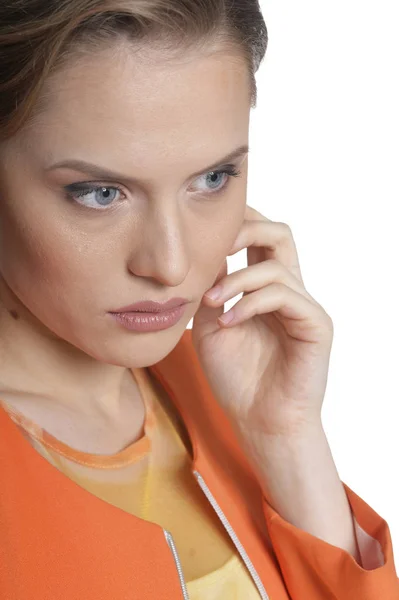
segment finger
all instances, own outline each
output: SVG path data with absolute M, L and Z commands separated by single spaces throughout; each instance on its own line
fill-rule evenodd
M 284 326 L 288 334 L 294 338 L 306 342 L 319 342 L 324 340 L 331 344 L 333 333 L 333 325 L 330 316 L 326 313 L 321 305 L 309 302 L 307 298 L 281 283 L 274 283 L 243 298 L 230 310 L 226 312 L 223 316 L 233 313 L 233 319 L 227 324 L 220 322 L 224 326 L 232 326 L 252 318 L 257 315 L 262 315 L 276 311 L 281 315 Z
M 205 298 L 215 305 L 221 304 L 229 300 L 244 291 L 244 296 L 259 289 L 269 285 L 275 282 L 280 283 L 292 288 L 297 292 L 307 297 L 309 301 L 316 303 L 296 277 L 280 263 L 275 260 L 267 260 L 262 262 L 236 271 L 220 279 L 216 285 L 205 294 Z M 216 287 L 219 293 L 217 297 L 212 298 L 210 294 L 214 292 Z
M 286 223 L 270 221 L 266 217 L 262 218 L 253 218 L 249 220 L 245 220 L 239 233 L 228 255 L 231 255 L 247 247 L 248 266 L 270 259 L 275 259 L 285 266 L 297 280 L 304 284 L 299 262 L 298 254 L 291 229 Z

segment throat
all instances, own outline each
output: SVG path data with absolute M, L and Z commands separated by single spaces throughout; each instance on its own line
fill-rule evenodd
M 26 426 L 26 419 L 36 427 L 40 427 L 57 440 L 77 451 L 93 454 L 106 455 L 116 454 L 143 437 L 146 412 L 145 406 L 140 392 L 132 376 L 134 385 L 125 385 L 121 396 L 117 414 L 110 415 L 101 410 L 94 416 L 85 411 L 78 412 L 75 407 L 57 403 L 50 398 L 38 397 L 32 394 L 0 390 L 0 399 L 5 409 L 9 409 L 18 416 L 22 427 Z

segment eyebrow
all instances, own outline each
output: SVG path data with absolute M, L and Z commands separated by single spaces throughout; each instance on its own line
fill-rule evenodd
M 99 179 L 112 179 L 130 181 L 138 181 L 138 179 L 129 177 L 129 176 L 106 169 L 101 166 L 90 163 L 85 161 L 72 159 L 67 159 L 51 165 L 45 168 L 45 172 L 61 168 L 67 168 L 87 173 Z M 224 164 L 228 163 L 244 155 L 249 153 L 249 145 L 241 145 L 215 163 L 191 175 L 191 177 L 200 175 L 205 172 L 214 170 L 220 167 Z

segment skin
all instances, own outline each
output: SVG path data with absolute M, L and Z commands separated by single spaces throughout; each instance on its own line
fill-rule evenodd
M 200 305 L 202 297 L 214 281 L 243 222 L 246 206 L 247 154 L 230 162 L 242 173 L 240 177 L 219 176 L 215 183 L 208 167 L 248 141 L 250 106 L 248 70 L 243 60 L 234 52 L 183 53 L 184 59 L 168 60 L 154 49 L 133 53 L 127 42 L 120 41 L 118 46 L 87 54 L 57 72 L 46 84 L 44 109 L 33 123 L 0 147 L 0 396 L 66 443 L 86 452 L 112 453 L 117 451 L 142 434 L 144 406 L 129 367 L 143 368 L 159 362 L 173 350 Z M 189 299 L 183 318 L 172 328 L 150 333 L 130 332 L 115 322 L 108 312 L 140 300 L 165 300 L 177 296 Z M 111 190 L 116 199 L 106 208 L 95 202 L 95 193 L 80 199 L 99 208 L 88 208 L 65 198 L 64 185 L 89 181 L 99 186 L 121 186 L 122 194 Z M 94 177 L 89 173 L 63 168 L 47 171 L 49 166 L 67 159 L 80 159 L 136 179 L 135 183 Z

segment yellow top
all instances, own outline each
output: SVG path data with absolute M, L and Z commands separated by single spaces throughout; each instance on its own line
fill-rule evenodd
M 143 436 L 122 450 L 112 455 L 91 454 L 73 449 L 24 416 L 4 401 L 0 400 L 1 404 L 37 451 L 68 477 L 83 488 L 105 501 L 141 518 L 158 524 L 172 533 L 180 560 L 190 600 L 259 600 L 260 596 L 245 565 L 223 525 L 196 481 L 191 471 L 191 458 L 171 419 L 163 406 L 147 370 L 143 368 L 132 370 L 143 400 L 146 412 Z

